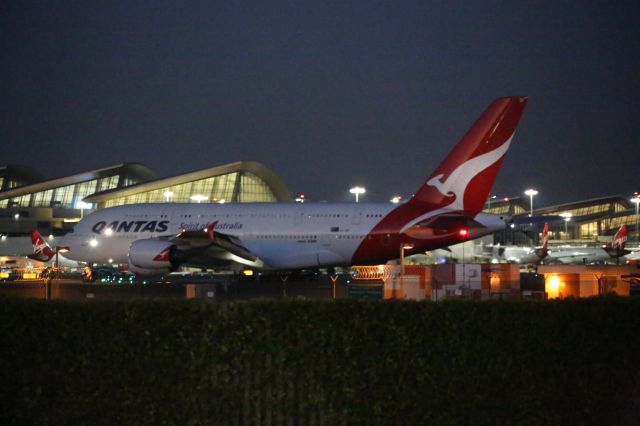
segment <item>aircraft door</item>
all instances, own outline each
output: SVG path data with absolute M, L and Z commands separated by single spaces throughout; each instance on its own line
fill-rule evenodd
M 334 242 L 337 238 L 338 234 L 336 233 L 324 233 L 318 236 L 319 249 L 317 252 L 317 256 L 318 266 L 331 265 L 341 263 L 342 260 L 339 254 L 332 250 Z
M 361 209 L 359 208 L 355 208 L 352 213 L 351 224 L 354 225 L 360 225 L 362 221 L 363 213 Z

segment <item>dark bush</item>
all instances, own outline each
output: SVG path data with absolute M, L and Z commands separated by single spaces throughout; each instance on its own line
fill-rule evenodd
M 0 298 L 0 424 L 20 424 L 277 424 L 285 422 L 327 424 L 634 424 L 638 418 L 640 300 L 614 297 L 550 302 L 481 302 L 442 303 L 263 300 L 246 303 L 219 304 L 193 301 L 150 301 L 127 303 L 77 303 Z

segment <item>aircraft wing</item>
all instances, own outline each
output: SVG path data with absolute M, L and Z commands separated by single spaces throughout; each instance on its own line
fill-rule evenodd
M 258 257 L 240 243 L 239 239 L 233 236 L 215 231 L 216 221 L 202 229 L 198 230 L 184 230 L 177 235 L 167 240 L 176 245 L 180 249 L 194 251 L 207 250 L 212 248 L 216 248 L 234 255 L 251 262 L 257 261 Z
M 561 263 L 574 263 L 574 262 L 586 259 L 590 262 L 596 261 L 598 260 L 605 259 L 609 256 L 601 249 L 602 253 L 594 249 L 583 248 L 571 251 L 549 252 L 548 256 L 545 260 L 550 263 L 556 262 Z

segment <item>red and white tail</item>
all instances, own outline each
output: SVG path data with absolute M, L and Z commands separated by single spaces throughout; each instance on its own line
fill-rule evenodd
M 616 233 L 613 237 L 611 242 L 607 243 L 603 248 L 611 257 L 615 258 L 619 258 L 628 254 L 632 251 L 625 249 L 627 237 L 627 229 L 626 225 L 622 225 L 620 229 Z
M 510 144 L 527 102 L 527 97 L 506 97 L 494 100 L 408 202 L 397 206 L 376 225 L 356 250 L 351 260 L 351 264 L 379 262 L 395 257 L 399 244 L 410 242 L 414 244 L 414 249 L 421 251 L 453 244 L 491 232 L 489 228 L 501 229 L 505 224 L 503 218 L 497 219 L 489 227 L 474 221 L 482 210 Z M 383 235 L 389 238 L 381 239 L 370 237 Z M 459 230 L 466 230 L 463 237 Z
M 548 223 L 545 223 L 543 230 L 542 244 L 542 248 L 545 250 L 549 249 L 548 248 Z
M 33 230 L 31 234 L 31 238 L 34 250 L 33 254 L 29 257 L 37 260 L 44 261 L 48 261 L 56 255 L 54 251 L 41 236 L 37 230 Z
M 548 223 L 545 223 L 543 230 L 543 233 L 541 242 L 542 242 L 541 246 L 535 249 L 534 252 L 539 259 L 541 260 L 545 258 L 548 254 L 549 253 L 548 246 Z
M 627 225 L 622 225 L 620 229 L 616 232 L 609 246 L 613 249 L 620 250 L 624 250 L 626 245 L 627 237 Z
M 487 199 L 514 134 L 527 101 L 527 97 L 506 97 L 494 100 L 426 181 L 426 182 L 407 203 L 435 208 L 446 207 L 451 210 L 464 211 L 472 215 L 481 211 Z

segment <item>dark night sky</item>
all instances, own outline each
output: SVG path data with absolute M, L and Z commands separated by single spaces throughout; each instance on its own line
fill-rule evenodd
M 292 191 L 316 200 L 351 200 L 348 188 L 359 183 L 369 190 L 364 200 L 386 201 L 395 194 L 411 195 L 495 96 L 529 95 L 529 104 L 494 189 L 498 195 L 519 195 L 530 185 L 538 189 L 537 206 L 640 191 L 638 159 L 640 126 L 640 2 L 555 1 L 355 2 L 211 2 L 140 1 L 112 2 L 3 2 L 0 6 L 0 135 L 3 164 L 25 164 L 36 168 L 49 177 L 58 177 L 129 161 L 143 162 L 163 177 L 240 160 L 260 160 L 280 175 Z

